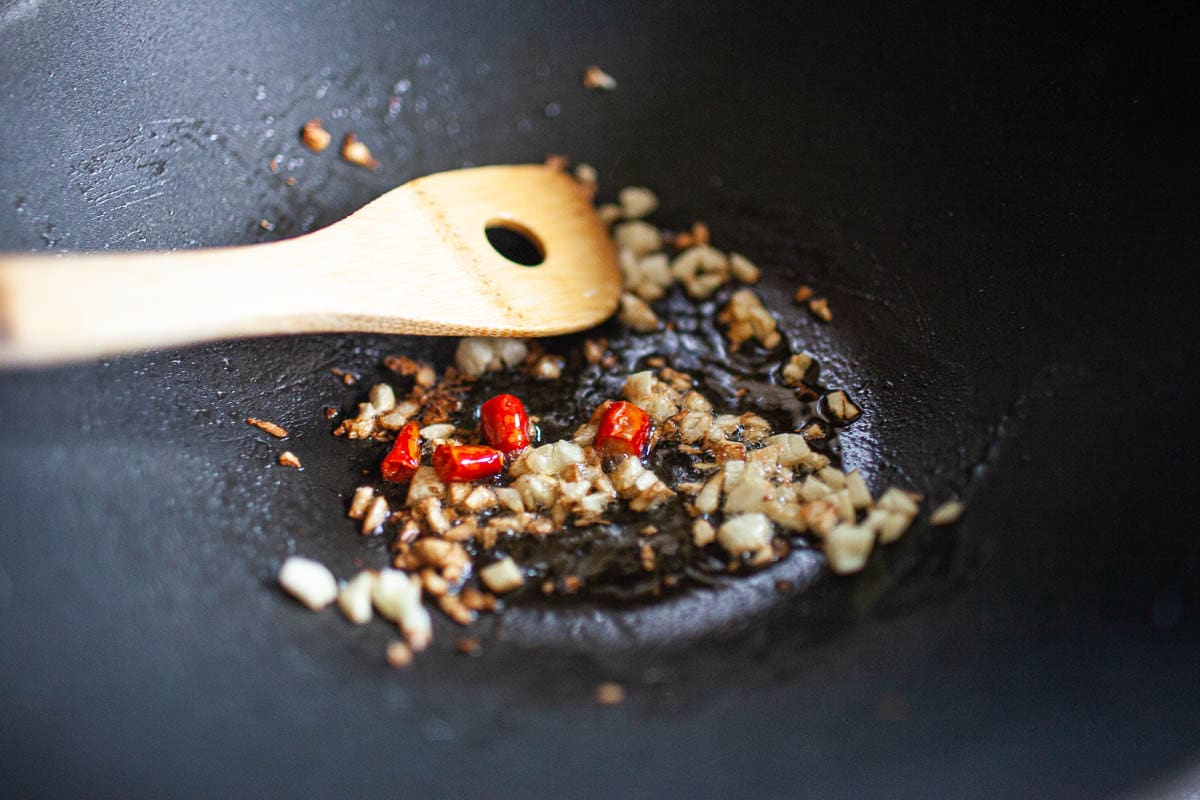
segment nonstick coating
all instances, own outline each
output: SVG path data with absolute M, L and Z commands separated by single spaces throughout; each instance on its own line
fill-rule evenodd
M 322 558 L 340 575 L 384 559 L 383 543 L 361 540 L 343 517 L 345 498 L 375 453 L 331 436 L 319 408 L 357 399 L 328 373 L 335 366 L 366 373 L 389 351 L 446 360 L 452 341 L 330 335 L 229 342 L 0 375 L 0 794 L 17 797 L 366 796 L 1102 797 L 1189 791 L 1200 752 L 1200 634 L 1196 605 L 1200 560 L 1191 501 L 1196 483 L 1194 306 L 1182 280 L 1196 253 L 1194 185 L 1184 178 L 1180 117 L 1190 93 L 1171 59 L 1188 52 L 1181 19 L 1066 5 L 1029 12 L 969 3 L 925 9 L 690 3 L 70 3 L 63 0 L 0 0 L 0 248 L 16 250 L 191 247 L 270 240 L 326 225 L 411 176 L 471 164 L 535 161 L 558 151 L 597 165 L 605 191 L 636 181 L 660 191 L 666 225 L 707 219 L 721 246 L 750 254 L 770 272 L 764 286 L 790 338 L 811 348 L 869 411 L 846 442 L 877 488 L 892 480 L 969 505 L 955 530 L 918 529 L 854 580 L 820 578 L 791 596 L 754 582 L 648 609 L 519 610 L 499 629 L 481 622 L 482 657 L 454 653 L 458 631 L 439 621 L 435 646 L 404 673 L 383 664 L 384 625 L 353 629 L 333 611 L 315 617 L 279 593 L 272 577 L 292 551 Z M 384 167 L 373 174 L 298 146 L 296 131 L 312 116 L 366 141 Z M 250 414 L 282 422 L 307 468 L 299 474 L 273 465 L 281 445 L 241 423 Z M 786 299 L 800 281 L 828 292 L 837 319 L 818 327 Z M 584 93 L 578 77 L 596 62 L 621 81 L 616 93 Z M 606 679 L 628 686 L 624 706 L 597 708 L 592 689 Z M 777 569 L 801 575 L 816 564 L 792 561 Z

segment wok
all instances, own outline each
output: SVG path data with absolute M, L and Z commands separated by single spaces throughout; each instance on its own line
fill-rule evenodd
M 473 164 L 537 161 L 557 151 L 596 165 L 605 191 L 640 182 L 660 192 L 664 225 L 707 220 L 721 246 L 747 253 L 768 271 L 763 290 L 788 334 L 807 344 L 868 412 L 846 435 L 847 462 L 864 465 L 876 489 L 895 481 L 937 498 L 964 496 L 969 510 L 954 529 L 919 528 L 857 578 L 837 581 L 799 557 L 756 579 L 650 606 L 517 608 L 499 628 L 480 622 L 481 658 L 454 653 L 458 630 L 439 619 L 434 648 L 401 673 L 383 664 L 386 625 L 353 629 L 334 613 L 313 616 L 276 590 L 274 570 L 292 551 L 324 559 L 339 576 L 385 559 L 384 543 L 360 539 L 344 518 L 345 499 L 375 455 L 331 436 L 319 408 L 356 399 L 328 373 L 334 366 L 368 374 L 386 352 L 447 360 L 454 342 L 365 336 L 310 336 L 227 342 L 0 374 L 0 783 L 6 796 L 530 796 L 1103 797 L 1184 794 L 1200 783 L 1200 634 L 1195 607 L 1200 558 L 1189 500 L 1196 482 L 1194 305 L 1181 287 L 1194 250 L 1194 192 L 1182 178 L 1173 31 L 1185 28 L 1165 13 L 1068 5 L 1026 13 L 1006 5 L 883 7 L 682 3 L 90 3 L 8 0 L 0 4 L 0 247 L 21 251 L 194 247 L 277 239 L 328 224 L 415 175 Z M 299 147 L 296 132 L 312 116 L 368 142 L 383 167 L 375 174 Z M 307 468 L 299 473 L 272 466 L 278 447 L 241 421 L 251 414 L 284 423 Z M 819 327 L 786 302 L 801 281 L 829 294 L 836 323 Z M 618 77 L 617 92 L 585 93 L 579 74 L 594 62 Z M 597 708 L 592 689 L 610 679 L 629 689 L 623 706 Z M 798 580 L 790 595 L 770 589 L 781 573 Z

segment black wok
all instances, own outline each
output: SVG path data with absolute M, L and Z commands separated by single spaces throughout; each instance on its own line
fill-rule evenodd
M 518 610 L 500 631 L 481 623 L 482 658 L 454 653 L 455 630 L 440 621 L 435 646 L 404 673 L 383 664 L 384 626 L 353 629 L 334 613 L 313 616 L 277 592 L 272 576 L 291 551 L 321 557 L 339 574 L 383 560 L 383 544 L 359 539 L 343 517 L 344 499 L 372 454 L 332 438 L 319 408 L 355 399 L 329 368 L 367 372 L 389 351 L 446 360 L 453 342 L 361 336 L 315 336 L 221 343 L 0 375 L 0 794 L 7 796 L 531 796 L 1100 797 L 1185 792 L 1200 782 L 1200 634 L 1196 606 L 1200 556 L 1189 502 L 1195 482 L 1193 306 L 1182 281 L 1195 251 L 1194 199 L 1173 120 L 1187 96 L 1173 60 L 1180 19 L 1089 7 L 812 8 L 738 4 L 129 3 L 4 0 L 0 4 L 0 247 L 17 250 L 194 247 L 274 239 L 328 224 L 409 177 L 468 164 L 533 161 L 558 151 L 597 165 L 606 191 L 634 181 L 658 189 L 667 225 L 706 219 L 723 245 L 756 258 L 787 333 L 810 346 L 869 409 L 845 445 L 878 487 L 895 480 L 938 498 L 960 493 L 970 510 L 954 530 L 919 529 L 852 581 L 805 573 L 811 562 L 778 567 L 813 579 L 788 596 L 751 581 L 697 603 L 694 595 L 653 608 Z M 373 174 L 301 149 L 295 134 L 311 116 L 366 140 L 384 167 Z M 240 421 L 252 414 L 285 423 L 307 468 L 299 474 L 272 466 L 277 447 Z M 786 303 L 799 281 L 827 290 L 838 319 L 821 328 Z M 616 93 L 584 93 L 578 77 L 596 62 L 621 81 Z M 628 686 L 625 705 L 598 709 L 591 692 L 604 679 Z

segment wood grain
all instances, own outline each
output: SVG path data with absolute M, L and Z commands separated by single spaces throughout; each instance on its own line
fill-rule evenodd
M 569 176 L 539 165 L 484 167 L 429 175 L 390 191 L 337 224 L 294 239 L 250 246 L 173 252 L 64 255 L 0 255 L 0 364 L 39 363 L 222 338 L 288 333 L 353 331 L 430 335 L 543 336 L 581 330 L 599 323 L 615 310 L 621 289 L 615 249 L 589 202 Z M 540 237 L 546 260 L 537 267 L 523 267 L 503 257 L 486 241 L 485 226 L 495 220 L 512 222 Z

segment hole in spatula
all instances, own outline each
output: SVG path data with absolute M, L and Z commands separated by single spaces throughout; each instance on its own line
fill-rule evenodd
M 484 230 L 489 243 L 498 253 L 514 263 L 529 267 L 540 265 L 545 259 L 545 250 L 539 238 L 530 230 L 524 226 L 511 220 L 497 219 L 488 222 Z

